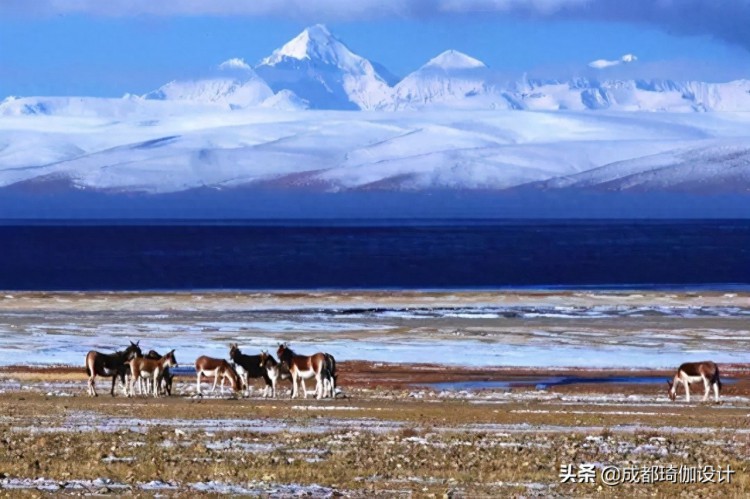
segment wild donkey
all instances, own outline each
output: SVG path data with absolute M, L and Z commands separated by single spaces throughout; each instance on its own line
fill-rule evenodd
M 177 367 L 178 365 L 173 349 L 158 360 L 154 359 L 149 359 L 142 357 L 135 358 L 130 361 L 131 376 L 130 385 L 130 396 L 134 395 L 134 383 L 142 377 L 153 376 L 154 397 L 159 397 L 161 389 L 161 382 L 165 375 L 165 372 L 171 367 Z
M 168 367 L 166 367 L 163 373 L 164 390 L 168 396 L 171 396 L 174 375 Z M 139 390 L 143 393 L 145 384 L 145 393 L 147 394 L 151 393 L 153 386 L 150 382 L 148 375 L 144 375 L 143 370 L 138 381 Z M 163 356 L 154 350 L 150 350 L 145 356 L 146 359 L 158 360 L 162 359 Z
M 230 381 L 233 391 L 237 393 L 241 389 L 239 376 L 229 362 L 223 359 L 218 359 L 205 356 L 202 356 L 195 360 L 195 368 L 197 375 L 197 393 L 202 395 L 201 386 L 201 376 L 214 377 L 214 383 L 211 392 L 214 392 L 218 381 L 221 379 L 221 393 L 224 394 L 224 388 L 225 378 Z
M 686 401 L 690 403 L 690 396 L 689 383 L 703 381 L 705 390 L 703 400 L 704 401 L 708 400 L 711 388 L 713 387 L 716 402 L 719 402 L 719 392 L 722 386 L 719 371 L 717 365 L 711 361 L 704 361 L 700 362 L 683 363 L 678 369 L 672 380 L 667 381 L 669 388 L 667 393 L 673 402 L 676 398 L 677 383 L 683 383 L 686 395 Z
M 246 391 L 249 392 L 249 378 L 257 378 L 262 377 L 266 385 L 266 391 L 272 386 L 272 382 L 265 368 L 261 366 L 261 355 L 247 355 L 243 354 L 236 343 L 230 344 L 229 357 L 236 366 L 237 370 L 241 377 L 243 385 Z
M 335 358 L 330 353 L 324 353 L 326 361 L 323 376 L 324 388 L 323 397 L 329 396 L 332 398 L 336 398 L 337 371 Z
M 106 354 L 96 351 L 89 351 L 86 357 L 85 363 L 86 372 L 89 377 L 88 384 L 88 393 L 92 396 L 98 396 L 95 387 L 95 379 L 97 375 L 104 377 L 112 377 L 112 382 L 111 394 L 114 398 L 114 390 L 116 381 L 119 376 L 127 395 L 127 388 L 125 378 L 128 373 L 129 366 L 128 363 L 133 359 L 142 355 L 140 347 L 138 346 L 139 342 L 134 343 L 131 341 L 129 346 L 124 351 L 120 351 L 113 354 Z
M 260 355 L 260 364 L 261 368 L 266 370 L 267 375 L 271 381 L 271 386 L 264 389 L 264 398 L 269 396 L 275 398 L 277 394 L 277 385 L 280 380 L 287 379 L 291 379 L 291 374 L 286 366 L 277 362 L 275 358 L 265 350 L 263 350 Z
M 280 362 L 288 368 L 292 376 L 292 382 L 293 388 L 291 397 L 296 398 L 298 389 L 297 384 L 298 380 L 302 384 L 303 396 L 307 398 L 307 391 L 304 382 L 305 379 L 309 379 L 315 377 L 316 381 L 315 397 L 319 399 L 324 396 L 324 391 L 323 378 L 327 362 L 326 357 L 324 353 L 319 352 L 310 356 L 297 355 L 285 343 L 279 345 L 277 352 Z

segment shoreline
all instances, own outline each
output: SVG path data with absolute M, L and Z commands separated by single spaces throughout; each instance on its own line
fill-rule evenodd
M 411 389 L 444 390 L 440 385 L 454 383 L 476 383 L 477 387 L 463 390 L 446 388 L 450 391 L 479 392 L 498 389 L 496 382 L 505 382 L 510 385 L 499 390 L 560 390 L 568 392 L 592 392 L 611 393 L 619 391 L 640 392 L 663 384 L 674 375 L 675 369 L 641 369 L 564 367 L 538 368 L 503 366 L 488 367 L 460 366 L 449 366 L 434 364 L 392 363 L 361 361 L 343 361 L 338 363 L 340 383 L 344 388 L 404 390 Z M 86 378 L 83 366 L 45 366 L 12 365 L 0 367 L 0 380 L 12 380 L 35 382 L 55 380 L 80 381 L 83 390 Z M 720 364 L 722 379 L 726 380 L 724 392 L 731 395 L 750 396 L 750 363 L 742 364 Z M 194 384 L 194 374 L 180 371 L 174 374 L 178 383 Z M 658 378 L 659 380 L 631 383 L 618 379 Z M 569 380 L 563 385 L 546 382 L 554 377 Z M 487 388 L 482 387 L 482 383 L 489 383 Z M 541 383 L 545 388 L 537 387 Z
M 326 350 L 340 361 L 360 360 L 385 363 L 441 363 L 452 368 L 500 366 L 511 369 L 564 369 L 568 367 L 590 369 L 618 368 L 625 371 L 670 369 L 686 361 L 712 360 L 721 364 L 742 364 L 750 360 L 744 353 L 750 350 L 750 293 L 729 293 L 717 291 L 674 293 L 647 291 L 587 292 L 578 291 L 470 292 L 364 291 L 308 292 L 127 292 L 40 292 L 0 294 L 0 365 L 78 365 L 89 350 L 114 351 L 138 339 L 147 350 L 177 350 L 178 361 L 189 364 L 200 355 L 225 358 L 229 343 L 238 343 L 248 353 L 273 348 L 281 342 L 289 342 L 299 354 Z

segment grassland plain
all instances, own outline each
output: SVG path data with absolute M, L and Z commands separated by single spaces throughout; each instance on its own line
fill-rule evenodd
M 237 495 L 272 496 L 432 497 L 579 496 L 628 497 L 746 497 L 750 492 L 750 430 L 748 384 L 742 380 L 727 386 L 721 404 L 669 402 L 661 385 L 580 384 L 541 389 L 521 387 L 509 390 L 445 391 L 423 388 L 437 377 L 458 380 L 477 379 L 480 370 L 434 366 L 376 366 L 366 362 L 342 363 L 342 380 L 350 380 L 343 397 L 325 400 L 287 398 L 269 399 L 223 395 L 194 396 L 192 376 L 177 380 L 177 396 L 166 398 L 87 397 L 83 372 L 64 368 L 4 368 L 0 387 L 0 491 L 6 496 L 71 495 L 85 494 L 195 496 Z M 734 474 L 702 483 L 643 482 L 643 478 L 612 486 L 602 482 L 601 469 L 612 466 L 623 469 L 700 468 L 695 480 L 705 479 L 704 468 L 730 467 Z M 562 475 L 567 466 L 594 465 L 597 472 L 593 483 L 563 483 Z M 535 374 L 528 369 L 485 374 L 483 379 L 528 379 Z M 559 375 L 606 376 L 612 372 L 559 371 Z M 732 377 L 742 379 L 745 366 L 733 366 Z

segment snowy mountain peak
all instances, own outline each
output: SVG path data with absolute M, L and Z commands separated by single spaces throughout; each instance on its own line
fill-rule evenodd
M 426 63 L 422 68 L 425 69 L 442 69 L 447 70 L 484 68 L 488 67 L 481 61 L 456 50 L 447 50 L 437 56 Z
M 314 108 L 331 109 L 382 109 L 390 99 L 391 90 L 383 77 L 379 74 L 370 61 L 352 52 L 322 25 L 315 25 L 307 28 L 293 39 L 261 61 L 256 70 L 276 93 L 285 89 L 291 91 Z
M 260 65 L 274 66 L 287 59 L 310 60 L 344 68 L 348 68 L 357 65 L 362 58 L 351 52 L 344 44 L 331 34 L 329 30 L 321 23 L 307 28 L 294 38 L 262 60 Z

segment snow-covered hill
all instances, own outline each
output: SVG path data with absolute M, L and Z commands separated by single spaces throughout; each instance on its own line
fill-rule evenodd
M 682 190 L 701 191 L 703 185 L 712 193 L 725 183 L 729 192 L 746 191 L 750 186 L 747 173 L 750 116 L 740 113 L 636 113 L 586 112 L 450 111 L 442 110 L 363 113 L 336 111 L 286 111 L 258 108 L 227 112 L 215 107 L 198 107 L 190 114 L 165 115 L 159 119 L 121 119 L 35 115 L 6 116 L 0 122 L 0 187 L 22 183 L 55 181 L 63 185 L 109 192 L 175 192 L 201 187 L 221 189 L 241 187 L 301 188 L 329 192 L 360 190 L 488 189 L 497 190 L 542 183 L 545 189 L 565 188 L 598 189 Z M 170 102 L 154 101 L 155 106 L 168 106 Z
M 750 193 L 750 143 L 745 139 L 723 140 L 709 140 L 651 155 L 615 162 L 574 175 L 550 180 L 539 185 L 544 188 L 580 188 L 610 191 L 669 191 L 711 193 L 725 193 L 729 192 Z

